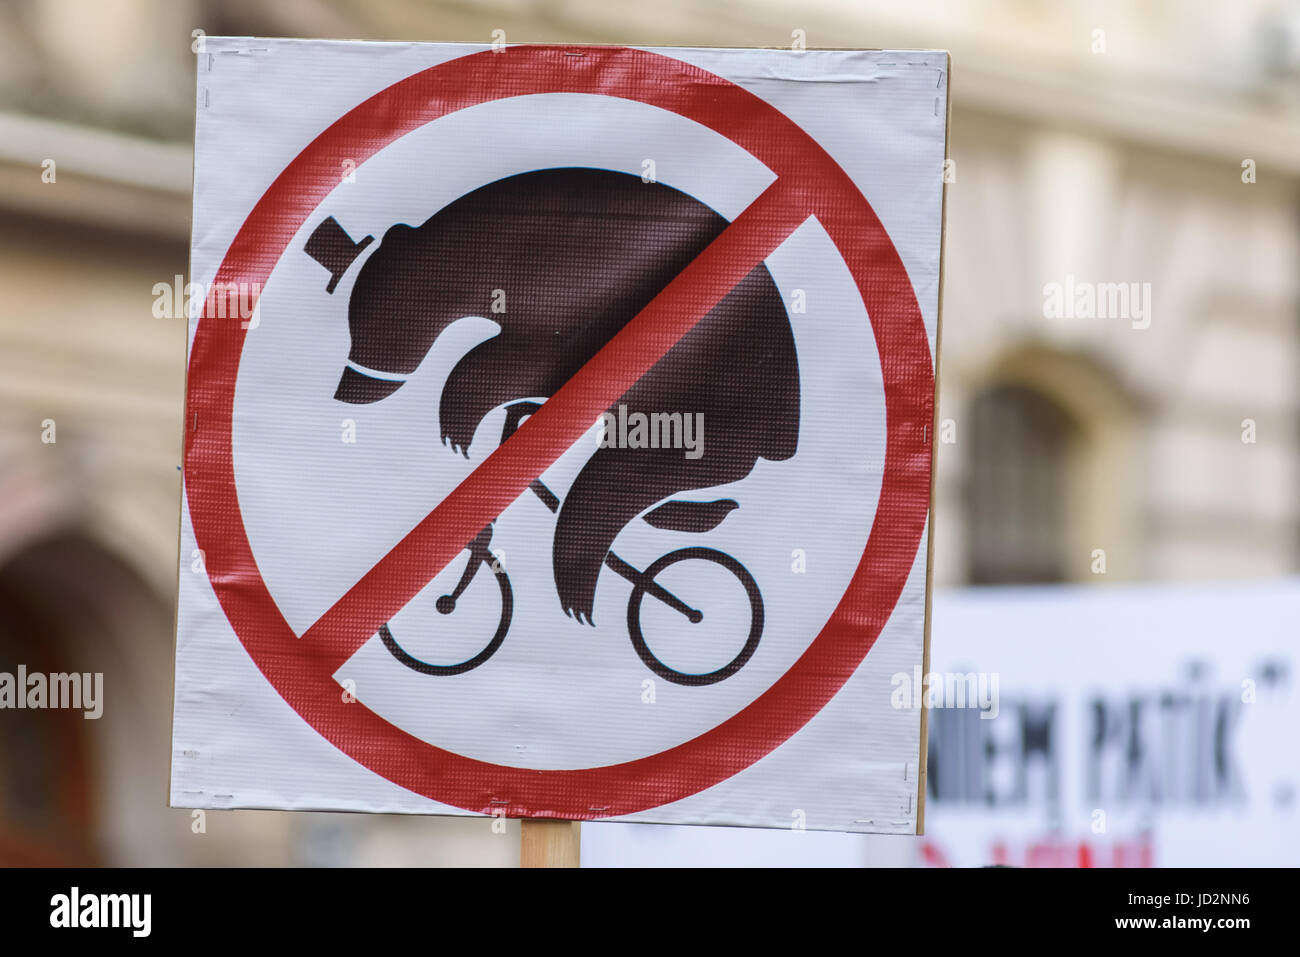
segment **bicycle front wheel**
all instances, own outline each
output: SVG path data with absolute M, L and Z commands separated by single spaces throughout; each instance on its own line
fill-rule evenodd
M 501 599 L 501 613 L 495 632 L 483 649 L 473 656 L 454 664 L 440 664 L 421 659 L 411 654 L 398 643 L 387 622 L 379 628 L 379 635 L 388 651 L 400 662 L 409 668 L 427 675 L 448 676 L 467 672 L 485 663 L 502 645 L 511 622 L 513 607 L 513 593 L 508 577 L 503 569 L 496 572 L 489 571 L 489 575 L 498 581 Z M 454 609 L 448 617 L 455 617 Z M 455 627 L 450 623 L 444 627 Z

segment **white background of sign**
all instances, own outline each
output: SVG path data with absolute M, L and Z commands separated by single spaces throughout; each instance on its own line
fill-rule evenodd
M 606 571 L 597 590 L 594 630 L 562 617 L 549 574 L 553 516 L 528 495 L 505 512 L 494 535 L 515 589 L 516 615 L 503 648 L 487 665 L 454 679 L 428 677 L 400 667 L 375 638 L 339 671 L 366 705 L 413 734 L 468 756 L 529 768 L 588 767 L 636 758 L 686 741 L 748 705 L 803 652 L 842 594 L 867 535 L 879 490 L 884 424 L 878 359 L 860 296 L 821 227 L 811 220 L 766 261 L 784 297 L 805 288 L 809 312 L 792 318 L 801 369 L 803 416 L 798 454 L 787 463 L 761 463 L 745 481 L 691 496 L 734 495 L 742 505 L 718 530 L 689 540 L 635 522 L 615 541 L 615 551 L 641 567 L 672 548 L 702 543 L 735 553 L 759 580 L 769 618 L 757 656 L 736 676 L 709 688 L 682 688 L 658 680 L 654 705 L 643 702 L 645 670 L 626 637 L 627 585 Z M 468 318 L 440 341 L 412 381 L 388 401 L 347 407 L 331 399 L 348 347 L 346 304 L 351 278 L 326 296 L 323 270 L 300 251 L 310 231 L 331 214 L 355 237 L 381 235 L 393 222 L 421 223 L 453 198 L 508 174 L 558 165 L 596 166 L 641 175 L 643 159 L 655 159 L 657 177 L 733 218 L 769 183 L 771 172 L 727 140 L 663 109 L 604 98 L 554 94 L 484 104 L 441 119 L 399 140 L 356 169 L 307 220 L 268 282 L 241 364 L 235 402 L 234 467 L 246 528 L 262 574 L 288 621 L 300 634 L 484 458 L 499 431 L 500 412 L 481 428 L 469 462 L 452 455 L 437 438 L 436 405 L 446 369 L 494 329 L 486 318 Z M 854 179 L 893 238 L 916 290 L 934 350 L 946 83 L 944 55 L 865 53 L 662 50 L 739 83 L 775 105 L 820 142 Z M 183 523 L 172 802 L 183 806 L 316 808 L 462 814 L 390 784 L 356 764 L 316 735 L 268 686 L 232 633 L 206 577 L 192 573 L 188 558 L 195 546 L 186 510 Z M 196 281 L 211 281 L 237 228 L 280 170 L 321 131 L 359 101 L 421 69 L 483 48 L 467 45 L 341 44 L 210 39 L 200 60 L 192 270 Z M 918 715 L 889 707 L 889 676 L 921 662 L 925 540 L 899 606 L 860 671 L 827 708 L 775 753 L 720 786 L 636 819 L 786 826 L 800 812 L 810 828 L 863 829 L 863 819 L 900 834 L 914 829 Z M 394 621 L 416 632 L 435 620 L 431 595 L 459 572 L 458 562 Z M 561 497 L 588 452 L 579 445 L 543 477 Z M 793 548 L 808 552 L 808 574 L 791 574 Z M 340 421 L 355 420 L 357 442 L 341 442 Z

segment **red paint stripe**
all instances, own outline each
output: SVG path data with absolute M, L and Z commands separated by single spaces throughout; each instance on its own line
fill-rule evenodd
M 498 516 L 587 431 L 632 386 L 809 216 L 802 197 L 776 181 L 768 188 L 530 418 L 463 481 L 301 637 L 313 643 L 312 653 L 333 673 L 462 551 L 466 543 Z

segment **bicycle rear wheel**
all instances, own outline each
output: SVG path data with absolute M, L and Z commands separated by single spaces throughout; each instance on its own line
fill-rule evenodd
M 703 686 L 719 682 L 734 674 L 749 661 L 758 646 L 764 623 L 764 611 L 761 593 L 754 578 L 742 564 L 730 555 L 712 548 L 690 547 L 668 553 L 650 565 L 640 580 L 634 584 L 628 607 L 628 630 L 633 645 L 645 665 L 656 674 L 672 683 L 689 686 Z M 674 564 L 702 559 L 721 566 L 738 579 L 747 594 L 751 611 L 751 622 L 748 637 L 742 649 L 730 662 L 713 671 L 702 673 L 683 672 L 673 668 L 657 657 L 646 642 L 640 619 L 642 603 L 655 577 Z

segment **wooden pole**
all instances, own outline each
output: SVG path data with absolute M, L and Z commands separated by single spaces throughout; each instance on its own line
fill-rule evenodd
M 552 819 L 521 819 L 521 832 L 520 866 L 528 868 L 537 867 L 578 867 L 580 862 L 579 852 L 580 842 L 579 823 Z

